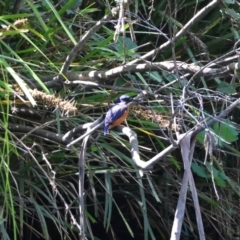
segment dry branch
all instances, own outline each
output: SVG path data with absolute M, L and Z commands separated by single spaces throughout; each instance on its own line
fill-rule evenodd
M 132 61 L 127 64 L 128 65 L 132 65 L 137 63 L 140 61 L 148 59 L 155 56 L 160 52 L 166 50 L 166 49 L 171 47 L 172 43 L 177 40 L 185 34 L 191 27 L 192 26 L 201 19 L 212 9 L 217 6 L 217 4 L 221 1 L 217 0 L 213 0 L 206 6 L 197 13 L 193 18 L 189 20 L 179 32 L 177 32 L 175 36 L 171 39 L 157 48 L 149 52 L 138 59 Z
M 69 80 L 65 82 L 66 85 L 83 84 L 85 83 L 76 82 L 79 80 L 82 81 L 91 81 L 96 82 L 114 79 L 122 75 L 131 73 L 133 74 L 138 72 L 143 73 L 154 71 L 160 72 L 165 71 L 172 73 L 176 72 L 176 68 L 182 75 L 187 74 L 193 75 L 197 77 L 203 76 L 212 79 L 218 77 L 225 77 L 232 73 L 240 69 L 237 62 L 233 62 L 223 67 L 215 68 L 203 66 L 198 65 L 193 63 L 189 64 L 179 61 L 174 62 L 172 61 L 164 61 L 164 62 L 142 63 L 144 64 L 128 65 L 120 66 L 109 70 L 103 71 L 83 71 L 79 73 L 75 72 L 69 72 L 64 75 Z M 53 88 L 58 86 L 58 79 L 52 80 L 54 76 L 49 76 L 49 78 L 44 77 L 45 85 L 49 88 Z M 91 83 L 87 83 L 85 84 L 91 85 Z

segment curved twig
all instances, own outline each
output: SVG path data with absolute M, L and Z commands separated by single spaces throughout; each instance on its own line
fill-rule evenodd
M 192 25 L 201 19 L 212 9 L 219 3 L 219 0 L 213 0 L 206 6 L 197 13 L 194 17 L 190 19 L 188 23 L 186 23 L 180 31 L 175 35 L 174 40 L 175 41 L 179 39 L 181 37 L 189 30 Z M 132 65 L 137 63 L 140 61 L 145 60 L 151 57 L 152 56 L 156 56 L 159 52 L 164 50 L 170 47 L 172 43 L 172 40 L 170 39 L 159 47 L 151 51 L 139 58 L 128 63 L 127 65 Z
M 83 47 L 87 41 L 88 40 L 89 40 L 92 35 L 96 32 L 108 21 L 113 17 L 117 10 L 116 11 L 116 8 L 113 9 L 93 26 L 82 38 L 74 47 L 66 58 L 66 59 L 61 69 L 59 74 L 56 78 L 55 80 L 58 81 L 62 80 L 62 76 L 64 76 L 67 72 L 69 68 L 70 64 L 71 64 L 75 57 Z

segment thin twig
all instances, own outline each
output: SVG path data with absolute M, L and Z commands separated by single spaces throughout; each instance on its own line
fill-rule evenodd
M 113 9 L 93 26 L 81 39 L 74 47 L 66 58 L 66 59 L 61 69 L 59 74 L 56 78 L 58 81 L 62 79 L 62 75 L 63 77 L 67 72 L 69 68 L 70 64 L 71 64 L 75 57 L 83 47 L 87 41 L 91 38 L 92 35 L 96 32 L 113 17 L 116 10 L 115 8 Z
M 178 32 L 174 38 L 174 42 L 175 41 L 182 37 L 190 28 L 192 26 L 201 19 L 212 9 L 219 3 L 219 0 L 213 0 L 206 6 L 195 15 L 194 16 L 190 21 L 186 23 L 182 29 Z M 151 51 L 139 58 L 128 63 L 126 64 L 128 65 L 132 65 L 137 63 L 140 61 L 145 60 L 153 56 L 155 56 L 161 51 L 163 51 L 171 46 L 172 42 L 171 40 L 170 40 L 163 44 L 159 47 Z

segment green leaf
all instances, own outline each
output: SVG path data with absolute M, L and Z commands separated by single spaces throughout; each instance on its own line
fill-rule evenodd
M 218 86 L 217 89 L 218 91 L 223 93 L 230 94 L 236 93 L 236 86 L 232 84 L 230 84 L 224 81 L 221 81 Z
M 162 83 L 163 80 L 161 76 L 158 72 L 154 71 L 149 72 L 147 73 L 151 79 L 160 83 Z
M 197 139 L 200 144 L 203 144 L 204 143 L 205 131 L 205 130 L 201 132 L 197 135 Z
M 198 194 L 199 198 L 203 199 L 207 203 L 211 205 L 216 208 L 219 208 L 220 207 L 218 202 L 215 201 L 204 194 L 202 193 L 204 192 L 199 192 Z
M 218 177 L 214 177 L 214 179 L 217 185 L 224 188 L 226 187 L 226 185 L 225 181 Z
M 112 47 L 118 51 L 119 52 L 124 52 L 122 53 L 131 55 L 132 59 L 134 57 L 140 57 L 139 53 L 136 52 L 136 48 L 138 47 L 136 43 L 134 42 L 129 38 L 124 38 L 120 36 L 119 37 L 118 42 L 113 44 L 112 43 Z
M 240 70 L 238 69 L 234 71 L 235 74 L 238 80 L 240 80 Z
M 6 70 L 8 71 L 18 84 L 30 102 L 31 102 L 32 106 L 36 106 L 37 104 L 31 94 L 24 81 L 19 76 L 11 66 L 9 65 L 8 64 L 5 60 L 6 59 L 1 59 L 1 63 L 5 66 Z
M 230 4 L 234 4 L 236 2 L 233 0 L 224 0 L 225 3 Z
M 223 180 L 228 180 L 229 178 L 225 173 L 221 172 L 219 172 L 219 177 Z
M 226 181 L 228 178 L 225 174 L 225 173 L 218 170 L 213 166 L 209 164 L 211 163 L 209 163 L 207 161 L 206 166 L 210 172 L 213 171 L 214 180 L 218 186 L 222 187 L 226 187 Z
M 193 171 L 194 172 L 199 176 L 203 178 L 208 178 L 211 176 L 206 172 L 205 167 L 203 167 L 199 165 L 196 163 L 192 163 L 191 167 Z
M 236 141 L 238 138 L 238 132 L 236 128 L 230 120 L 224 120 L 220 123 L 215 123 L 213 126 L 214 131 L 217 136 L 218 136 L 216 139 L 216 143 L 221 146 L 223 141 L 225 141 L 229 143 Z

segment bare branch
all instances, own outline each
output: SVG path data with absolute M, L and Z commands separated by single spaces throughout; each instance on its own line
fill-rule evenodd
M 60 71 L 60 73 L 56 78 L 57 81 L 61 80 L 63 75 L 65 75 L 67 72 L 71 63 L 74 59 L 77 53 L 82 49 L 85 44 L 95 32 L 96 32 L 107 22 L 112 18 L 116 11 L 116 7 L 94 25 L 82 38 L 74 47 L 66 58 L 66 59 Z
M 175 35 L 174 40 L 175 41 L 177 40 L 185 34 L 191 27 L 192 26 L 201 19 L 212 9 L 219 3 L 219 0 L 213 0 L 206 6 L 195 15 L 189 22 L 185 24 L 181 30 Z M 161 51 L 163 51 L 168 48 L 171 47 L 172 41 L 173 40 L 170 40 L 163 44 L 159 47 L 149 52 L 138 59 L 132 61 L 127 64 L 128 65 L 132 65 L 137 63 L 140 61 L 145 60 L 153 56 L 155 56 Z
M 223 77 L 234 71 L 239 69 L 236 62 L 230 64 L 224 67 L 218 68 L 202 67 L 195 64 L 188 64 L 177 60 L 175 64 L 173 61 L 166 61 L 162 62 L 147 63 L 134 65 L 127 65 L 121 66 L 105 71 L 84 71 L 80 73 L 74 72 L 69 72 L 64 75 L 70 81 L 82 80 L 87 81 L 91 80 L 96 81 L 110 80 L 120 76 L 120 75 L 124 74 L 140 72 L 157 71 L 161 72 L 163 70 L 171 72 L 175 71 L 176 68 L 184 74 L 195 74 L 195 76 L 201 76 L 213 78 L 218 77 Z M 56 83 L 56 79 L 45 83 L 46 86 L 51 88 L 57 85 Z M 49 76 L 49 80 L 52 79 L 53 76 Z M 46 77 L 44 80 L 47 81 Z M 69 82 L 65 84 L 70 84 Z
M 137 141 L 137 135 L 128 130 L 130 132 L 124 131 L 124 132 L 129 138 L 134 139 L 129 142 L 133 144 L 131 144 L 132 150 L 130 151 L 135 154 L 133 160 L 136 165 L 137 166 L 143 169 L 147 169 L 151 168 L 154 164 L 170 153 L 174 151 L 177 147 L 173 145 L 170 145 L 158 154 L 149 160 L 145 162 L 141 160 L 140 159 L 139 155 L 136 154 L 138 152 L 138 147 L 136 147 Z M 176 143 L 179 147 L 180 141 L 191 133 L 191 136 L 194 137 L 200 132 L 204 130 L 206 128 L 213 125 L 214 123 L 219 121 L 231 112 L 235 108 L 240 104 L 240 99 L 237 99 L 237 100 L 224 110 L 217 116 L 215 117 L 211 117 L 211 119 L 205 122 L 204 120 L 204 124 L 196 126 L 186 133 L 179 135 L 178 141 Z M 117 128 L 120 130 L 123 131 L 123 126 L 121 126 Z

